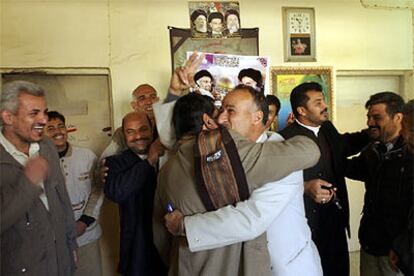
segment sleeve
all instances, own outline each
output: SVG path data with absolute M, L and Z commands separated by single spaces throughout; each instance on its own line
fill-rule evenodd
M 156 170 L 146 161 L 136 158 L 117 158 L 121 156 L 116 156 L 113 158 L 108 158 L 106 162 L 109 169 L 104 188 L 105 195 L 111 200 L 120 204 L 127 200 L 132 195 L 133 195 L 143 188 L 147 182 L 149 177 L 153 176 Z
M 97 157 L 93 152 L 88 150 L 86 158 L 86 166 L 90 168 L 89 172 L 91 180 L 91 192 L 87 201 L 86 206 L 80 220 L 86 223 L 88 226 L 98 219 L 100 214 L 100 210 L 103 203 L 103 197 L 104 199 L 103 191 L 103 187 L 100 181 L 96 181 L 94 174 L 96 168 L 97 161 Z
M 78 248 L 77 239 L 76 241 L 77 236 L 75 226 L 74 216 L 72 206 L 70 200 L 65 183 L 65 179 L 59 166 L 59 159 L 57 151 L 55 147 L 50 140 L 48 141 L 49 145 L 49 149 L 52 146 L 50 157 L 48 161 L 50 165 L 50 170 L 53 170 L 53 181 L 56 181 L 57 185 L 57 192 L 59 197 L 62 204 L 62 208 L 65 216 L 64 220 L 65 224 L 67 244 L 71 252 Z
M 368 170 L 366 166 L 367 162 L 364 159 L 362 154 L 358 156 L 351 159 L 347 159 L 345 165 L 346 165 L 345 172 L 345 176 L 351 179 L 365 182 L 368 176 Z
M 107 146 L 102 153 L 99 160 L 100 161 L 105 158 L 119 153 L 124 150 L 127 149 L 127 145 L 125 143 L 125 138 L 121 127 L 117 128 L 112 137 L 112 138 Z
M 285 208 L 296 194 L 301 192 L 301 186 L 303 183 L 302 171 L 298 171 L 277 182 L 268 183 L 254 191 L 248 200 L 239 203 L 235 206 L 229 205 L 215 211 L 185 217 L 184 220 L 186 235 L 190 250 L 193 252 L 212 249 L 228 245 L 253 239 L 265 232 L 271 224 Z
M 343 139 L 344 139 L 345 151 L 345 156 L 348 157 L 354 155 L 358 153 L 365 147 L 369 144 L 370 140 L 367 130 L 361 130 L 363 131 L 352 133 L 346 133 L 342 135 Z
M 296 136 L 282 142 L 272 141 L 256 144 L 245 139 L 236 141 L 237 146 L 250 188 L 255 188 L 269 182 L 273 182 L 279 180 L 295 171 L 305 169 L 314 166 L 318 161 L 320 157 L 320 152 L 319 148 L 314 141 L 304 136 Z
M 161 199 L 160 192 L 158 185 L 155 192 L 154 201 L 153 215 L 152 219 L 153 235 L 153 241 L 156 248 L 161 258 L 166 265 L 169 266 L 169 262 L 171 247 L 172 237 L 164 225 L 164 220 L 165 210 L 163 207 L 164 205 Z
M 0 184 L 0 222 L 1 220 L 0 229 L 0 234 L 6 231 L 24 216 L 26 212 L 30 209 L 34 201 L 38 198 L 42 191 L 41 187 L 31 184 L 29 180 L 24 176 L 23 172 L 21 172 L 16 183 L 12 183 L 7 179 L 3 179 L 3 174 Z M 7 167 L 1 165 L 1 170 L 7 170 Z

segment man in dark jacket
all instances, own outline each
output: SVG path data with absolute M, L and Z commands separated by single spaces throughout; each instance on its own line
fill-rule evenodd
M 360 268 L 361 276 L 368 275 L 402 275 L 397 272 L 393 271 L 388 259 L 388 255 L 393 241 L 396 237 L 408 224 L 408 214 L 413 203 L 413 153 L 406 150 L 406 144 L 401 134 L 402 111 L 404 102 L 400 96 L 391 92 L 381 92 L 371 96 L 366 104 L 368 121 L 367 122 L 371 137 L 376 140 L 362 151 L 361 155 L 349 161 L 347 175 L 351 178 L 365 182 L 365 193 L 363 211 L 359 231 L 359 238 L 361 246 L 361 255 Z
M 127 114 L 123 119 L 122 124 L 122 128 L 128 149 L 117 155 L 111 156 L 106 159 L 106 164 L 109 169 L 104 190 L 107 197 L 111 200 L 119 204 L 121 229 L 119 272 L 123 275 L 166 275 L 166 270 L 153 244 L 152 227 L 152 219 L 153 201 L 156 184 L 156 169 L 159 156 L 163 154 L 163 149 L 160 143 L 153 143 L 153 133 L 150 121 L 145 112 L 140 111 L 136 111 Z
M 318 249 L 321 259 L 324 276 L 332 276 L 349 275 L 349 259 L 346 232 L 346 228 L 349 234 L 349 209 L 348 196 L 344 176 L 344 167 L 347 157 L 360 151 L 368 141 L 368 136 L 363 133 L 348 134 L 340 135 L 328 118 L 328 112 L 321 86 L 317 83 L 302 83 L 293 89 L 290 98 L 292 108 L 296 121 L 279 133 L 286 139 L 300 134 L 311 138 L 318 144 L 321 151 L 321 158 L 314 167 L 304 170 L 305 192 L 304 196 L 306 216 L 312 232 L 312 238 Z
M 47 120 L 47 108 L 43 90 L 38 86 L 32 83 L 24 81 L 14 81 L 4 86 L 1 96 L 0 107 L 2 126 L 0 133 L 0 228 L 0 257 L 1 268 L 0 275 L 20 275 L 65 276 L 74 275 L 76 250 L 77 249 L 75 227 L 72 209 L 65 185 L 65 181 L 60 169 L 58 155 L 55 147 L 49 139 L 42 139 L 43 130 Z

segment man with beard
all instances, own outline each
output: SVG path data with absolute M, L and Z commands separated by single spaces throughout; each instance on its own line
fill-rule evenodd
M 122 128 L 128 149 L 117 155 L 111 156 L 106 159 L 106 164 L 109 169 L 104 190 L 106 196 L 111 200 L 119 204 L 121 229 L 120 238 L 120 251 L 119 272 L 123 275 L 165 275 L 165 268 L 153 244 L 152 227 L 152 221 L 153 199 L 156 186 L 156 166 L 159 157 L 164 149 L 156 144 L 151 144 L 153 140 L 153 130 L 149 119 L 145 112 L 141 111 L 136 111 L 127 114 L 123 119 L 122 124 Z
M 224 18 L 222 13 L 218 12 L 213 12 L 209 14 L 208 20 L 208 24 L 210 28 L 212 38 L 220 38 L 222 37 L 223 27 L 223 22 Z
M 157 248 L 165 261 L 170 266 L 170 275 L 271 275 L 265 235 L 244 243 L 237 243 L 219 248 L 197 252 L 190 252 L 185 237 L 179 236 L 171 237 L 164 226 L 165 205 L 170 202 L 185 215 L 190 215 L 216 209 L 218 206 L 211 207 L 210 201 L 214 202 L 231 198 L 238 201 L 246 195 L 244 191 L 251 191 L 266 183 L 280 179 L 296 170 L 311 166 L 315 163 L 319 156 L 316 145 L 304 137 L 295 137 L 289 141 L 279 142 L 253 143 L 231 129 L 227 131 L 223 128 L 217 130 L 217 126 L 212 117 L 215 109 L 212 102 L 205 97 L 192 93 L 177 100 L 173 112 L 173 124 L 177 140 L 177 152 L 171 156 L 160 172 L 154 207 L 154 237 Z M 233 149 L 223 147 L 212 155 L 202 155 L 207 158 L 198 157 L 196 147 L 201 151 L 204 147 L 200 139 L 207 136 L 214 141 L 216 136 L 211 137 L 210 133 L 218 132 L 222 133 L 223 141 L 227 141 L 231 137 L 231 143 L 226 142 L 226 145 L 233 145 Z M 251 102 L 252 97 L 261 97 L 252 88 L 242 86 L 235 90 L 247 94 L 245 103 L 251 111 L 251 119 L 256 124 L 262 124 L 264 114 Z M 199 169 L 197 160 L 209 162 L 213 166 L 218 163 L 222 171 L 212 171 L 207 166 L 203 166 L 216 181 L 206 181 L 204 185 L 199 182 Z M 223 164 L 228 158 L 234 161 L 231 172 L 224 168 L 228 163 Z M 203 191 L 209 189 L 224 189 L 219 193 L 215 192 L 209 196 Z M 243 126 L 239 131 L 246 131 Z M 277 169 L 272 168 L 277 163 Z M 252 93 L 244 91 L 250 89 Z M 234 189 L 236 184 L 240 188 Z
M 76 222 L 76 228 L 77 240 L 79 247 L 78 251 L 80 260 L 77 266 L 76 276 L 98 276 L 102 274 L 101 263 L 101 258 L 99 241 L 102 231 L 98 222 L 100 211 L 103 201 L 103 196 L 102 189 L 95 184 L 94 173 L 97 157 L 91 150 L 74 146 L 68 142 L 68 133 L 64 116 L 56 111 L 47 111 L 48 121 L 45 127 L 45 135 L 50 138 L 55 145 L 58 151 L 60 162 L 60 167 L 65 178 L 66 187 L 68 191 L 72 206 Z
M 270 182 L 253 191 L 248 200 L 239 203 L 235 206 L 231 205 L 221 208 L 216 211 L 184 217 L 178 209 L 166 216 L 166 226 L 172 234 L 178 234 L 182 224 L 191 251 L 195 252 L 217 248 L 238 242 L 247 241 L 255 238 L 266 231 L 268 242 L 267 246 L 271 260 L 272 270 L 272 275 L 292 276 L 297 275 L 322 276 L 322 269 L 317 249 L 311 239 L 311 233 L 306 221 L 303 199 L 303 171 L 297 171 L 276 182 Z M 268 105 L 263 95 L 259 95 L 253 88 L 245 86 L 245 90 L 238 90 L 228 93 L 223 101 L 222 111 L 217 121 L 227 128 L 237 131 L 252 142 L 260 143 L 267 141 L 284 141 L 278 133 L 267 132 L 265 123 L 268 111 Z M 262 120 L 255 120 L 254 114 L 260 110 L 263 114 Z
M 239 33 L 240 25 L 240 20 L 239 13 L 235 10 L 229 9 L 231 10 L 227 10 L 225 14 L 225 19 L 227 28 L 225 32 L 226 37 L 227 36 L 231 36 L 240 35 Z
M 346 232 L 346 228 L 349 234 L 349 207 L 347 191 L 344 178 L 345 158 L 359 152 L 368 141 L 368 136 L 363 133 L 348 134 L 340 135 L 328 118 L 328 112 L 321 86 L 316 82 L 302 83 L 293 89 L 290 98 L 292 108 L 296 121 L 279 133 L 286 139 L 299 135 L 304 135 L 312 139 L 318 144 L 321 151 L 321 157 L 315 166 L 304 170 L 304 187 L 305 193 L 304 197 L 306 216 L 312 232 L 312 238 L 318 249 L 322 264 L 323 271 L 325 276 L 349 276 L 349 259 Z
M 157 92 L 154 87 L 148 84 L 140 84 L 132 93 L 132 100 L 130 104 L 134 111 L 144 111 L 147 115 L 153 125 L 155 125 L 155 121 L 154 116 L 153 109 L 152 105 L 159 101 L 159 97 L 157 96 Z M 110 142 L 101 155 L 100 160 L 108 156 L 116 154 L 126 149 L 127 145 L 125 144 L 125 140 L 124 133 L 121 127 L 118 127 L 114 133 Z
M 348 177 L 365 182 L 365 190 L 364 203 L 359 231 L 359 238 L 361 246 L 360 259 L 360 276 L 381 275 L 388 276 L 402 274 L 393 270 L 388 259 L 388 255 L 393 241 L 396 237 L 408 224 L 408 214 L 413 203 L 413 153 L 407 150 L 407 146 L 401 133 L 404 101 L 399 95 L 391 92 L 381 92 L 371 96 L 365 105 L 368 110 L 367 117 L 367 123 L 371 137 L 375 140 L 361 152 L 361 155 L 349 161 L 347 175 Z
M 3 86 L 0 102 L 0 110 L 2 127 L 0 134 L 0 211 L 1 275 L 43 275 L 48 276 L 63 275 L 73 275 L 75 268 L 76 251 L 77 247 L 75 228 L 72 209 L 59 164 L 58 155 L 55 147 L 51 141 L 47 138 L 42 139 L 44 126 L 47 122 L 47 108 L 44 92 L 38 85 L 25 81 L 14 81 Z
M 191 21 L 192 31 L 194 37 L 206 37 L 207 31 L 207 15 L 205 11 L 200 9 L 196 9 L 198 10 L 193 11 L 190 17 Z

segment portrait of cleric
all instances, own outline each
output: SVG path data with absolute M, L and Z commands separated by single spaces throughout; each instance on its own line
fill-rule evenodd
M 197 9 L 193 11 L 192 11 L 190 15 L 191 30 L 192 36 L 192 37 L 197 38 L 204 38 L 208 37 L 207 28 L 207 13 L 202 9 Z

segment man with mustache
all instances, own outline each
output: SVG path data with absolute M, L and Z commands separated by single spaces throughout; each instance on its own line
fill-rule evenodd
M 155 125 L 154 115 L 152 105 L 160 100 L 158 96 L 157 97 L 157 92 L 154 87 L 148 84 L 140 84 L 132 93 L 132 100 L 130 104 L 134 111 L 144 111 L 150 119 L 152 124 Z M 101 160 L 108 156 L 116 154 L 126 149 L 125 138 L 121 127 L 116 129 L 110 142 L 101 155 L 100 160 Z
M 166 270 L 153 244 L 152 231 L 152 221 L 153 199 L 156 186 L 156 168 L 159 156 L 163 154 L 164 148 L 157 143 L 153 143 L 153 129 L 147 114 L 142 111 L 136 111 L 127 114 L 122 121 L 122 129 L 128 149 L 114 156 L 107 157 L 106 164 L 109 168 L 104 189 L 105 195 L 111 200 L 119 204 L 121 229 L 120 238 L 120 249 L 119 272 L 123 275 L 165 275 Z
M 0 100 L 1 129 L 0 136 L 0 211 L 1 275 L 44 275 L 48 276 L 63 275 L 73 275 L 75 269 L 76 253 L 77 248 L 75 226 L 71 205 L 65 185 L 65 181 L 60 169 L 58 156 L 55 146 L 48 138 L 43 138 L 43 130 L 47 120 L 47 108 L 44 91 L 38 85 L 25 81 L 13 81 L 3 87 Z
M 185 237 L 181 236 L 171 237 L 164 226 L 165 207 L 169 201 L 186 216 L 215 209 L 245 199 L 246 193 L 266 183 L 280 179 L 293 171 L 314 165 L 319 156 L 316 145 L 305 137 L 295 137 L 289 141 L 279 142 L 254 143 L 232 129 L 217 128 L 214 118 L 215 109 L 211 99 L 192 93 L 177 100 L 172 113 L 174 131 L 177 141 L 175 154 L 171 154 L 169 159 L 160 172 L 154 207 L 154 238 L 157 248 L 165 261 L 169 266 L 170 275 L 271 275 L 270 265 L 265 236 L 263 235 L 255 239 L 244 243 L 240 242 L 218 248 L 191 253 Z M 244 96 L 244 103 L 251 112 L 250 119 L 255 124 L 262 124 L 267 118 L 257 105 L 260 96 L 264 105 L 264 97 L 250 87 L 240 86 L 230 93 L 239 93 Z M 226 145 L 211 153 L 202 152 L 206 145 L 202 141 L 203 137 L 210 137 L 209 141 L 224 141 Z M 210 176 L 200 180 L 200 169 L 197 169 L 200 162 L 206 162 L 223 170 L 215 170 L 208 166 L 202 166 L 202 171 Z M 227 170 L 229 158 L 231 162 L 232 171 Z M 239 118 L 242 122 L 250 115 Z M 219 130 L 222 136 L 214 136 Z M 239 131 L 244 132 L 246 128 L 240 127 Z M 272 168 L 277 163 L 277 169 Z M 166 134 L 162 130 L 161 135 Z
M 367 123 L 370 135 L 375 141 L 363 150 L 359 156 L 354 158 L 348 162 L 347 177 L 365 182 L 365 190 L 364 203 L 359 231 L 359 240 L 361 245 L 360 258 L 360 276 L 381 275 L 403 275 L 393 270 L 388 259 L 388 255 L 393 241 L 396 237 L 408 224 L 408 215 L 413 203 L 413 155 L 412 151 L 407 150 L 407 146 L 401 133 L 402 127 L 404 101 L 400 96 L 392 92 L 382 92 L 372 95 L 365 105 L 368 110 L 367 117 Z
M 321 85 L 314 82 L 299 84 L 292 91 L 290 97 L 291 106 L 296 119 L 293 123 L 279 133 L 286 139 L 299 135 L 304 135 L 312 139 L 318 144 L 321 151 L 321 157 L 316 165 L 303 171 L 305 193 L 304 197 L 306 216 L 312 232 L 312 238 L 318 249 L 321 259 L 324 276 L 349 276 L 349 259 L 346 232 L 349 228 L 349 207 L 347 191 L 344 178 L 346 157 L 358 153 L 368 141 L 368 136 L 363 133 L 348 134 L 340 135 L 328 118 L 327 107 Z
M 56 111 L 47 111 L 48 121 L 45 127 L 45 135 L 50 138 L 58 150 L 60 167 L 64 176 L 76 222 L 76 228 L 77 240 L 79 247 L 79 256 L 80 260 L 77 266 L 76 276 L 98 276 L 102 274 L 101 265 L 101 258 L 99 241 L 102 231 L 98 222 L 100 210 L 103 202 L 103 196 L 102 189 L 96 185 L 95 180 L 93 176 L 97 158 L 91 150 L 74 146 L 68 142 L 68 133 L 64 116 Z
M 272 275 L 291 276 L 295 275 L 322 276 L 322 269 L 317 249 L 311 239 L 311 232 L 306 221 L 303 199 L 303 171 L 297 171 L 276 182 L 270 182 L 252 192 L 248 200 L 239 203 L 235 206 L 229 205 L 212 212 L 208 212 L 184 217 L 178 209 L 165 216 L 167 229 L 173 234 L 178 234 L 180 226 L 184 227 L 189 247 L 192 252 L 213 249 L 255 238 L 266 231 L 267 237 L 267 244 L 272 266 Z M 259 94 L 253 87 L 244 86 L 245 90 L 238 90 L 238 86 L 224 98 L 221 113 L 218 118 L 219 123 L 229 129 L 237 131 L 252 142 L 261 143 L 267 141 L 283 141 L 282 137 L 276 133 L 266 131 L 266 119 L 268 115 L 268 104 L 264 96 Z M 262 120 L 257 120 L 255 114 L 258 110 L 264 114 Z M 277 163 L 273 169 L 277 171 Z

